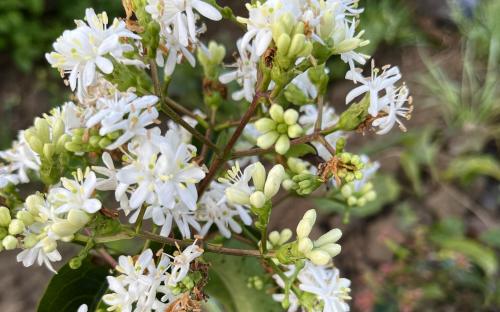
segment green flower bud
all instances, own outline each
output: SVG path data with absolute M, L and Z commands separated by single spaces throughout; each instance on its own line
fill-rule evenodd
M 313 248 L 313 242 L 307 237 L 303 237 L 305 238 L 300 238 L 298 241 L 298 251 L 304 254 L 308 254 Z
M 275 131 L 271 131 L 262 135 L 257 138 L 257 146 L 264 149 L 270 148 L 276 141 L 280 135 L 279 134 L 279 133 Z
M 77 209 L 71 209 L 68 213 L 67 218 L 68 222 L 75 227 L 81 228 L 87 224 L 90 220 L 90 216 L 84 211 Z
M 283 245 L 284 244 L 290 240 L 293 234 L 291 230 L 287 228 L 283 230 L 282 231 L 280 234 L 280 238 L 278 243 L 279 245 Z
M 342 233 L 340 229 L 333 229 L 331 230 L 325 234 L 324 234 L 318 239 L 314 242 L 314 246 L 316 247 L 320 247 L 324 245 L 337 242 L 341 237 Z
M 265 207 L 264 206 L 266 202 L 266 197 L 262 191 L 256 191 L 258 192 L 254 192 L 251 196 L 250 194 L 250 202 L 252 206 L 259 209 L 263 207 Z
M 373 201 L 375 200 L 377 196 L 376 192 L 372 190 L 373 191 L 370 191 L 363 196 L 363 198 L 367 200 L 368 201 Z
M 104 149 L 112 143 L 112 142 L 109 138 L 105 137 L 103 139 L 102 137 L 98 144 L 100 148 Z
M 307 255 L 307 258 L 309 258 L 313 264 L 321 266 L 327 265 L 330 261 L 331 260 L 331 256 L 325 251 L 320 249 L 316 249 L 312 251 Z
M 71 269 L 76 270 L 80 268 L 82 264 L 82 259 L 81 261 L 80 257 L 73 257 L 69 262 L 69 266 Z
M 27 209 L 33 216 L 37 216 L 39 213 L 39 207 L 44 206 L 45 202 L 43 198 L 40 194 L 35 194 L 28 196 L 25 201 L 25 204 Z
M 285 120 L 283 118 L 284 112 L 283 107 L 277 104 L 274 104 L 270 107 L 269 112 L 269 113 L 272 119 L 275 121 L 279 123 L 281 123 Z
M 356 171 L 355 173 L 354 171 L 354 176 L 356 180 L 361 180 L 363 177 L 363 173 L 360 171 Z
M 372 190 L 373 188 L 373 184 L 370 182 L 368 182 L 364 185 L 363 186 L 360 191 L 362 193 L 366 193 Z
M 290 126 L 296 124 L 298 120 L 299 116 L 298 112 L 296 110 L 292 109 L 288 109 L 283 113 L 284 121 L 285 123 Z
M 52 224 L 51 229 L 54 233 L 60 237 L 65 237 L 73 235 L 76 232 L 81 228 L 72 224 L 66 220 L 63 220 L 56 223 Z
M 282 187 L 286 190 L 288 191 L 294 189 L 296 184 L 296 183 L 292 181 L 294 180 L 289 179 L 285 179 L 282 184 Z
M 46 253 L 50 253 L 56 250 L 57 249 L 57 245 L 56 241 L 50 238 L 47 237 L 42 240 L 43 251 Z
M 57 119 L 53 125 L 52 130 L 52 140 L 53 142 L 58 140 L 61 136 L 65 134 L 65 125 L 62 119 Z
M 263 191 L 265 183 L 266 177 L 266 171 L 264 167 L 261 162 L 257 162 L 252 166 L 254 166 L 254 170 L 252 176 L 252 178 L 255 188 L 260 191 Z
M 267 118 L 262 118 L 255 122 L 255 126 L 258 131 L 264 133 L 268 132 L 272 130 L 276 129 L 277 124 L 276 123 L 273 119 Z
M 243 205 L 247 205 L 250 204 L 250 199 L 248 194 L 236 188 L 232 188 L 230 187 L 226 189 L 225 193 L 228 200 L 231 203 Z
M 280 135 L 275 145 L 275 149 L 278 154 L 283 155 L 287 153 L 290 148 L 290 140 L 288 136 L 284 134 L 283 134 L 281 135 Z
M 23 242 L 23 247 L 27 249 L 34 247 L 38 242 L 36 235 L 32 234 L 28 234 L 24 237 Z
M 293 59 L 294 58 L 298 56 L 304 48 L 304 47 L 306 43 L 306 38 L 304 34 L 297 34 L 293 36 L 291 44 L 287 54 L 288 57 Z
M 346 198 L 350 197 L 353 193 L 353 189 L 351 184 L 346 184 L 341 187 L 341 194 Z
M 285 55 L 287 54 L 290 47 L 291 41 L 291 39 L 289 35 L 287 34 L 281 34 L 278 39 L 277 44 L 277 48 L 280 54 L 281 55 Z
M 7 235 L 2 241 L 2 245 L 5 249 L 6 250 L 12 250 L 16 248 L 18 243 L 17 239 L 13 236 L 11 235 Z
M 283 166 L 279 164 L 273 167 L 269 172 L 268 177 L 265 183 L 264 189 L 264 193 L 266 197 L 266 198 L 270 199 L 275 196 L 278 192 L 282 181 L 285 176 L 285 171 Z
M 76 143 L 72 142 L 66 142 L 64 146 L 66 150 L 70 151 L 71 152 L 77 153 L 82 151 L 83 149 L 84 148 L 80 145 Z
M 285 123 L 281 123 L 277 125 L 276 130 L 279 134 L 286 134 L 288 131 L 288 127 Z
M 4 239 L 8 234 L 8 230 L 6 228 L 2 227 L 0 227 L 0 240 Z
M 273 246 L 279 246 L 280 234 L 278 231 L 272 231 L 269 235 L 269 240 Z
M 302 219 L 303 220 L 309 220 L 313 225 L 316 221 L 317 215 L 317 213 L 315 209 L 309 209 L 304 215 Z
M 65 148 L 65 144 L 70 141 L 71 137 L 67 134 L 63 134 L 57 141 L 56 144 L 56 151 L 57 153 L 61 153 L 64 152 Z
M 352 196 L 350 196 L 347 201 L 347 204 L 350 206 L 354 206 L 356 205 L 358 201 L 356 197 Z
M 308 96 L 307 95 L 303 93 L 301 89 L 299 88 L 294 84 L 289 84 L 286 88 L 284 94 L 286 99 L 290 102 L 297 105 L 304 105 L 312 103 L 315 100 L 308 98 Z
M 40 155 L 43 154 L 43 144 L 41 140 L 35 136 L 31 136 L 27 141 L 33 151 Z
M 312 221 L 307 219 L 302 219 L 299 223 L 296 229 L 297 236 L 299 239 L 308 237 L 313 228 L 314 222 L 310 222 Z
M 47 120 L 43 118 L 35 118 L 34 126 L 36 130 L 37 134 L 37 136 L 42 143 L 45 143 L 50 142 L 50 125 L 49 125 Z
M 327 244 L 320 247 L 320 250 L 322 250 L 328 253 L 331 258 L 332 256 L 332 258 L 340 254 L 341 250 L 341 246 L 339 244 L 329 243 L 331 244 Z
M 0 226 L 3 227 L 8 227 L 11 221 L 11 219 L 10 210 L 6 207 L 2 207 L 4 206 L 0 207 Z
M 29 226 L 33 224 L 35 220 L 34 219 L 33 215 L 30 212 L 22 210 L 23 211 L 19 211 L 16 215 L 16 218 L 20 220 L 27 226 Z
M 13 220 L 12 220 L 8 227 L 8 230 L 9 234 L 13 235 L 17 235 L 23 233 L 25 229 L 25 225 L 21 220 L 15 219 Z
M 294 124 L 294 125 L 288 127 L 288 137 L 293 138 L 291 139 L 300 137 L 303 133 L 303 131 L 302 127 L 298 124 Z
M 363 196 L 362 198 L 358 198 L 357 201 L 357 205 L 360 207 L 365 206 L 367 202 L 365 198 Z
M 89 139 L 89 143 L 92 147 L 96 147 L 98 146 L 101 139 L 101 137 L 99 136 L 91 136 Z
M 43 156 L 48 159 L 52 159 L 53 156 L 55 152 L 55 148 L 54 144 L 49 143 L 45 143 L 43 147 Z

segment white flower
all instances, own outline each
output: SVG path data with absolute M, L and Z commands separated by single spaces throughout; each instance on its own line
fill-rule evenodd
M 109 55 L 118 61 L 124 61 L 123 53 L 129 51 L 133 50 L 132 45 L 121 43 L 120 38 L 140 39 L 141 38 L 125 28 L 125 22 L 115 19 L 112 25 L 108 28 L 108 19 L 105 11 L 97 16 L 93 9 L 86 9 L 86 22 L 80 20 L 76 21 L 77 28 L 73 30 L 67 30 L 57 40 L 54 44 L 54 52 L 46 54 L 46 58 L 52 66 L 60 70 L 62 74 L 69 73 L 69 83 L 72 90 L 77 89 L 78 98 L 81 100 L 85 97 L 86 89 L 94 83 L 97 77 L 96 66 L 103 74 L 110 74 L 114 69 L 111 60 L 105 56 Z
M 386 113 L 386 115 L 378 118 L 373 121 L 372 126 L 378 128 L 377 134 L 387 134 L 393 127 L 397 123 L 402 131 L 406 131 L 405 127 L 399 118 L 410 119 L 413 108 L 412 103 L 412 99 L 406 86 L 403 86 L 397 89 L 388 88 L 387 94 L 385 98 L 388 102 L 380 108 L 380 112 Z M 408 102 L 409 107 L 405 107 Z
M 246 47 L 242 45 L 241 39 L 238 43 L 239 57 L 236 63 L 229 66 L 235 68 L 235 70 L 229 72 L 221 75 L 219 78 L 220 82 L 227 84 L 233 81 L 237 81 L 240 86 L 242 86 L 242 89 L 232 94 L 232 97 L 236 102 L 244 98 L 248 101 L 251 102 L 255 93 L 257 78 L 257 67 L 258 57 L 250 50 Z
M 71 210 L 71 209 L 82 210 L 88 213 L 94 213 L 100 210 L 102 206 L 101 202 L 98 199 L 92 198 L 94 192 L 97 184 L 96 174 L 89 170 L 85 175 L 79 170 L 74 180 L 65 178 L 60 179 L 63 187 L 54 188 L 50 190 L 48 197 L 49 202 L 57 207 L 55 212 L 59 214 L 65 213 Z
M 156 56 L 156 62 L 160 67 L 164 67 L 164 72 L 166 76 L 172 76 L 176 67 L 176 65 L 181 63 L 183 59 L 186 59 L 193 68 L 196 64 L 196 59 L 191 51 L 185 46 L 181 44 L 176 34 L 166 33 L 163 35 L 165 43 L 165 47 L 168 53 L 165 61 L 162 49 L 158 49 Z
M 334 268 L 329 268 L 321 266 L 317 266 L 309 262 L 307 262 L 305 267 L 300 272 L 298 276 L 299 284 L 300 289 L 309 293 L 316 295 L 318 300 L 323 304 L 323 312 L 342 312 L 350 310 L 349 306 L 345 301 L 352 299 L 349 295 L 351 281 L 345 278 L 340 278 L 338 269 Z
M 146 7 L 146 11 L 151 14 L 153 18 L 159 22 L 163 27 L 173 25 L 175 35 L 183 46 L 187 48 L 190 38 L 192 42 L 197 40 L 196 21 L 195 11 L 207 18 L 216 21 L 221 20 L 222 16 L 216 8 L 209 4 L 201 0 L 148 0 L 148 4 Z
M 290 305 L 287 311 L 288 312 L 296 312 L 298 311 L 300 306 L 300 302 L 298 298 L 294 292 L 290 290 L 288 297 L 288 301 Z M 285 283 L 281 277 L 277 274 L 275 274 L 272 276 L 276 283 L 280 288 L 285 289 Z M 281 303 L 282 302 L 287 298 L 286 294 L 282 293 L 277 293 L 272 295 L 273 300 L 274 300 Z M 291 266 L 287 267 L 290 269 L 284 272 L 285 276 L 289 278 L 293 275 L 295 270 L 295 266 Z
M 376 117 L 384 104 L 383 97 L 385 95 L 380 92 L 387 92 L 393 88 L 396 82 L 402 78 L 398 67 L 394 67 L 386 66 L 382 67 L 382 73 L 377 67 L 376 69 L 372 61 L 372 69 L 370 77 L 363 77 L 361 73 L 361 69 L 349 70 L 346 75 L 346 79 L 361 83 L 362 85 L 357 87 L 350 91 L 346 97 L 346 105 L 362 94 L 369 93 L 370 99 L 370 105 L 368 111 L 373 117 Z
M 174 221 L 182 237 L 187 238 L 191 237 L 190 225 L 197 231 L 201 231 L 200 225 L 196 219 L 194 210 L 189 208 L 185 203 L 180 202 L 171 208 L 156 203 L 149 205 L 145 212 L 144 219 L 152 219 L 156 225 L 161 226 L 160 233 L 161 236 L 166 236 L 170 235 Z M 135 222 L 138 215 L 138 210 L 131 218 L 131 222 Z
M 197 216 L 198 220 L 207 222 L 203 226 L 200 234 L 204 236 L 207 234 L 213 224 L 217 226 L 221 234 L 225 237 L 230 238 L 231 236 L 231 231 L 238 233 L 242 232 L 241 226 L 233 219 L 238 216 L 245 225 L 250 225 L 252 220 L 248 210 L 240 205 L 232 205 L 228 203 L 224 193 L 225 187 L 221 184 L 216 182 L 212 182 L 211 186 L 204 194 L 198 203 L 199 207 L 197 211 Z
M 302 92 L 306 96 L 311 99 L 316 99 L 316 98 L 318 94 L 316 86 L 312 83 L 309 77 L 308 71 L 305 71 L 307 72 L 302 73 L 294 78 L 291 83 L 298 87 Z
M 355 31 L 356 31 L 356 20 L 348 21 L 346 19 L 344 27 L 345 31 L 343 42 L 356 42 L 352 45 L 357 48 L 368 44 L 368 41 L 362 41 L 360 38 L 364 32 L 361 32 L 356 35 Z M 354 51 L 354 49 L 347 49 L 347 51 L 343 51 L 340 55 L 342 60 L 343 61 L 350 66 L 350 70 L 355 70 L 355 62 L 362 65 L 366 64 L 366 60 L 370 57 L 368 55 Z
M 227 171 L 227 177 L 219 180 L 220 182 L 224 183 L 228 186 L 225 192 L 227 198 L 229 202 L 234 204 L 241 205 L 250 205 L 250 197 L 254 191 L 254 187 L 251 187 L 249 184 L 255 169 L 255 167 L 253 164 L 246 167 L 242 173 L 240 166 L 238 162 L 231 168 L 233 169 Z
M 18 135 L 18 140 L 13 142 L 12 147 L 8 150 L 0 151 L 0 157 L 6 164 L 2 166 L 0 163 L 0 189 L 6 186 L 10 183 L 14 184 L 23 183 L 29 183 L 28 171 L 33 171 L 38 172 L 40 168 L 40 161 L 39 157 L 29 146 L 24 137 L 24 132 L 20 131 Z
M 85 304 L 81 304 L 77 311 L 78 312 L 88 312 L 88 306 Z
M 241 49 L 247 49 L 251 47 L 250 41 L 254 42 L 256 56 L 259 57 L 264 54 L 264 53 L 271 43 L 273 39 L 272 34 L 272 26 L 284 13 L 291 13 L 291 16 L 297 18 L 300 13 L 298 5 L 298 1 L 292 0 L 287 1 L 273 0 L 269 0 L 264 2 L 257 2 L 253 5 L 246 3 L 246 7 L 249 13 L 249 18 L 244 18 L 238 17 L 238 21 L 247 25 L 247 31 L 241 41 Z
M 16 256 L 17 262 L 22 262 L 25 267 L 30 267 L 36 262 L 39 266 L 44 265 L 52 272 L 57 273 L 53 267 L 51 263 L 59 261 L 62 259 L 61 255 L 57 249 L 48 253 L 44 252 L 42 240 L 33 247 L 22 251 Z
M 186 277 L 189 272 L 191 262 L 203 254 L 204 250 L 198 246 L 196 242 L 186 248 L 182 253 L 174 257 L 172 264 L 171 273 L 168 283 L 170 285 L 175 285 Z

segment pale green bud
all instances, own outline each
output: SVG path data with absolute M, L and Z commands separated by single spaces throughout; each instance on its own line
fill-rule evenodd
M 19 211 L 16 215 L 16 218 L 20 220 L 27 226 L 29 226 L 35 222 L 33 215 L 29 212 L 24 210 L 23 211 Z
M 309 258 L 313 264 L 321 266 L 327 265 L 330 261 L 331 260 L 331 256 L 325 251 L 320 249 L 316 249 L 312 251 L 307 255 L 307 258 Z
M 2 246 L 7 250 L 12 250 L 16 248 L 18 243 L 17 239 L 13 236 L 11 235 L 7 235 L 2 241 Z
M 299 174 L 304 172 L 307 171 L 307 163 L 298 158 L 292 157 L 290 157 L 287 162 L 288 165 L 290 169 L 294 172 Z
M 344 163 L 350 163 L 351 161 L 352 155 L 349 153 L 344 153 L 340 154 L 340 160 Z
M 1 240 L 7 236 L 8 234 L 8 230 L 6 228 L 2 227 L 0 227 L 0 240 Z
M 288 133 L 287 133 L 289 138 L 296 138 L 300 137 L 303 133 L 303 129 L 299 124 L 295 124 L 293 125 L 288 127 Z
M 354 206 L 356 205 L 358 201 L 356 197 L 352 196 L 350 196 L 347 201 L 347 204 L 350 206 Z
M 273 246 L 279 246 L 280 237 L 280 233 L 277 231 L 272 231 L 269 235 L 269 240 Z
M 358 198 L 357 201 L 357 205 L 361 207 L 365 205 L 366 205 L 367 201 L 363 196 L 362 198 Z
M 280 186 L 285 176 L 285 171 L 283 166 L 279 164 L 273 167 L 269 172 L 268 177 L 265 183 L 264 189 L 264 193 L 266 197 L 266 198 L 270 199 L 275 196 L 278 192 L 280 188 Z
M 363 173 L 360 171 L 356 171 L 355 173 L 354 171 L 354 176 L 356 180 L 361 180 L 363 177 Z
M 316 210 L 314 209 L 309 209 L 304 215 L 302 219 L 303 220 L 308 220 L 312 223 L 310 224 L 315 224 L 317 216 Z
M 287 229 L 282 230 L 282 233 L 281 231 L 280 236 L 279 245 L 283 245 L 284 244 L 290 240 L 293 234 L 291 230 L 287 228 Z
M 89 144 L 94 147 L 97 147 L 98 146 L 101 139 L 101 137 L 99 136 L 91 136 L 89 139 Z
M 293 109 L 287 109 L 284 113 L 284 120 L 286 124 L 290 126 L 296 124 L 298 119 L 299 115 L 297 111 Z
M 56 145 L 56 152 L 58 153 L 62 153 L 65 149 L 65 144 L 70 140 L 70 136 L 68 134 L 64 134 L 57 140 Z
M 299 55 L 304 48 L 306 42 L 306 38 L 304 34 L 297 34 L 293 36 L 287 56 L 290 58 L 294 58 Z
M 351 182 L 354 181 L 355 177 L 354 173 L 350 172 L 348 172 L 345 177 L 345 181 L 347 182 Z
M 31 248 L 34 246 L 38 243 L 38 239 L 37 239 L 36 235 L 32 234 L 29 234 L 25 236 L 23 240 L 23 244 L 24 248 Z
M 69 152 L 74 152 L 74 153 L 82 151 L 82 146 L 74 142 L 66 142 L 64 146 L 66 150 L 71 151 Z
M 51 159 L 53 156 L 55 152 L 55 148 L 54 144 L 49 143 L 45 143 L 43 147 L 43 156 L 47 158 L 47 159 Z
M 25 229 L 25 225 L 22 220 L 15 219 L 11 221 L 8 228 L 9 234 L 13 235 L 17 235 L 23 233 Z
M 50 126 L 48 123 L 48 121 L 43 118 L 36 118 L 34 124 L 35 128 L 37 132 L 37 137 L 44 143 L 50 142 Z
M 292 179 L 285 179 L 282 184 L 283 189 L 289 191 L 294 189 L 296 184 Z
M 252 176 L 253 182 L 256 189 L 263 192 L 266 179 L 266 171 L 264 167 L 261 162 L 256 162 L 254 165 L 254 170 Z
M 55 223 L 51 226 L 51 230 L 57 235 L 60 237 L 66 237 L 72 235 L 81 228 L 72 224 L 66 220 L 63 220 L 56 223 Z
M 11 221 L 11 219 L 10 210 L 6 207 L 2 207 L 4 206 L 0 207 L 0 226 L 4 227 L 8 227 Z
M 362 193 L 366 193 L 372 190 L 373 188 L 373 184 L 370 182 L 368 182 L 364 185 L 363 186 L 360 191 Z
M 341 250 L 341 246 L 339 244 L 329 243 L 331 244 L 327 244 L 320 247 L 320 250 L 326 251 L 329 255 L 332 258 L 340 254 Z
M 46 253 L 50 253 L 56 250 L 57 246 L 57 245 L 56 241 L 48 237 L 47 237 L 42 240 L 43 251 Z
M 109 138 L 105 137 L 104 138 L 100 138 L 102 139 L 100 140 L 98 146 L 99 144 L 99 147 L 103 149 L 110 145 L 112 142 Z
M 287 54 L 291 43 L 291 39 L 289 35 L 287 34 L 281 34 L 278 39 L 277 44 L 277 48 L 280 54 L 285 55 Z
M 280 136 L 278 132 L 274 131 L 270 131 L 262 135 L 257 138 L 257 146 L 264 149 L 270 148 L 276 141 L 279 137 Z
M 68 213 L 67 218 L 68 222 L 72 225 L 76 227 L 81 228 L 87 224 L 90 220 L 90 218 L 88 214 L 84 211 L 77 209 L 71 209 Z
M 35 136 L 30 136 L 28 140 L 28 142 L 32 150 L 38 154 L 42 154 L 43 152 L 43 145 L 42 141 Z
M 372 190 L 373 191 L 370 191 L 363 196 L 363 198 L 364 198 L 368 201 L 373 201 L 375 200 L 377 196 L 376 192 Z
M 308 219 L 302 219 L 299 223 L 296 229 L 297 236 L 299 239 L 308 237 L 313 228 L 314 223 L 310 220 Z
M 230 187 L 226 189 L 225 193 L 227 198 L 229 202 L 235 204 L 246 205 L 250 204 L 250 200 L 249 195 L 245 192 L 233 187 Z
M 298 251 L 304 254 L 308 254 L 313 248 L 313 242 L 307 237 L 303 237 L 305 238 L 300 238 L 298 241 Z
M 266 202 L 266 197 L 262 191 L 257 191 L 250 195 L 250 202 L 252 206 L 259 209 L 263 207 L 265 207 L 264 206 Z
M 269 112 L 269 113 L 272 119 L 277 122 L 280 123 L 282 123 L 284 119 L 283 118 L 284 112 L 283 107 L 277 104 L 274 104 L 270 107 Z
M 283 155 L 287 153 L 290 148 L 290 140 L 288 136 L 284 134 L 281 134 L 275 144 L 275 149 L 278 154 Z
M 310 42 L 306 42 L 302 50 L 298 55 L 298 57 L 305 57 L 309 56 L 312 52 L 313 48 L 313 44 Z
M 342 196 L 346 197 L 344 198 L 349 198 L 352 194 L 353 193 L 353 189 L 351 185 L 349 184 L 344 184 L 346 185 L 342 186 L 341 191 Z
M 323 235 L 313 243 L 315 247 L 320 247 L 326 244 L 333 243 L 337 242 L 341 237 L 342 233 L 340 229 L 333 229 Z
M 277 124 L 276 123 L 273 119 L 269 118 L 261 118 L 255 122 L 255 126 L 258 131 L 262 133 L 265 133 L 270 131 L 276 129 Z
M 53 141 L 57 142 L 60 137 L 65 134 L 65 125 L 62 119 L 57 119 L 52 128 L 52 137 L 53 135 L 52 141 L 55 142 Z
M 44 206 L 45 202 L 42 196 L 38 194 L 34 194 L 29 196 L 28 196 L 25 201 L 26 207 L 27 209 L 32 215 L 37 216 L 39 213 L 39 207 Z

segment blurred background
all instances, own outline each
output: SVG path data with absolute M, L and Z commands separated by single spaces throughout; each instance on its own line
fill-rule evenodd
M 344 232 L 341 255 L 334 259 L 343 275 L 353 280 L 352 309 L 356 311 L 500 311 L 500 158 L 500 0 L 360 0 L 365 10 L 361 17 L 361 26 L 372 43 L 364 52 L 374 56 L 379 66 L 386 64 L 399 66 L 414 98 L 415 111 L 406 133 L 395 130 L 383 138 L 371 133 L 352 135 L 347 150 L 365 154 L 380 162 L 381 167 L 374 181 L 378 196 L 377 200 L 362 207 L 349 209 L 339 204 L 329 197 L 319 197 L 311 201 L 290 199 L 273 211 L 275 228 L 294 226 L 306 210 L 315 206 L 322 212 L 317 233 L 339 226 Z M 52 42 L 67 28 L 73 28 L 73 20 L 82 18 L 86 7 L 107 11 L 110 17 L 123 16 L 120 0 L 0 0 L 0 148 L 7 148 L 20 130 L 32 125 L 33 118 L 66 101 L 69 95 L 56 71 L 51 69 L 44 58 L 44 53 L 50 51 Z M 51 274 L 43 268 L 26 269 L 15 262 L 15 253 L 1 252 L 0 260 L 0 312 L 33 311 Z M 353 84 L 342 79 L 346 69 L 342 62 L 329 63 L 332 77 L 329 101 L 339 111 L 345 110 L 344 99 Z M 241 31 L 232 25 L 210 23 L 205 38 L 216 39 L 231 48 Z M 179 76 L 172 85 L 172 93 L 187 94 L 186 89 L 198 90 L 200 80 L 189 67 L 180 67 Z M 239 14 L 244 14 L 242 0 L 227 0 L 218 2 L 230 6 Z M 192 97 L 183 101 L 194 106 L 202 102 L 194 91 Z M 232 62 L 231 52 L 227 61 Z

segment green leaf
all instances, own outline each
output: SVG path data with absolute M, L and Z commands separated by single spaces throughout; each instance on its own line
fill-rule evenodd
M 297 144 L 299 145 L 294 145 L 290 147 L 289 151 L 286 154 L 287 157 L 293 157 L 297 158 L 310 154 L 315 154 L 317 153 L 314 147 L 308 144 Z
M 267 294 L 265 290 L 258 290 L 247 287 L 247 279 L 253 276 L 263 276 L 266 274 L 263 270 L 257 258 L 247 257 L 231 257 L 215 254 L 206 254 L 204 257 L 211 265 L 209 272 L 209 282 L 205 290 L 213 297 L 219 301 L 226 311 L 231 312 L 275 312 L 282 311 L 281 306 L 273 300 L 270 294 Z M 242 244 L 234 243 L 231 247 L 237 247 L 241 248 Z
M 479 176 L 484 175 L 492 177 L 500 181 L 500 165 L 499 161 L 492 156 L 488 155 L 475 155 L 473 156 L 467 156 L 455 158 L 450 164 L 446 172 L 445 173 L 445 177 L 449 179 L 454 179 L 458 178 L 464 183 L 470 182 L 473 179 Z
M 95 310 L 108 286 L 106 278 L 109 270 L 105 267 L 95 265 L 87 258 L 80 268 L 76 270 L 71 269 L 68 264 L 62 267 L 57 274 L 51 280 L 38 306 L 38 312 L 73 312 L 77 311 L 78 307 L 83 304 L 87 304 L 90 312 Z

